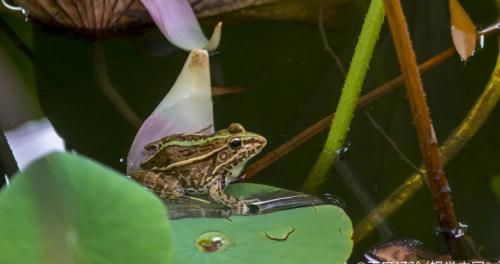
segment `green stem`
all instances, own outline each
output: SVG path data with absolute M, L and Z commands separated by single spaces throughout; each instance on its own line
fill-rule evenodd
M 361 32 L 346 79 L 338 105 L 336 110 L 335 119 L 331 124 L 329 134 L 321 153 L 304 184 L 302 190 L 309 193 L 316 193 L 319 187 L 326 179 L 326 174 L 331 167 L 337 155 L 337 151 L 342 148 L 354 113 L 359 96 L 379 34 L 385 16 L 382 0 L 372 0 L 365 19 Z

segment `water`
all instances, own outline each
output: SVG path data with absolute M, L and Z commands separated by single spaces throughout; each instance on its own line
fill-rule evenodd
M 223 39 L 219 51 L 211 56 L 213 85 L 242 87 L 242 92 L 215 97 L 216 128 L 226 127 L 232 122 L 240 122 L 249 130 L 265 135 L 269 139 L 265 152 L 273 149 L 333 111 L 343 83 L 343 78 L 334 61 L 325 51 L 317 26 L 298 23 L 253 21 L 241 23 L 226 23 L 223 30 Z M 2 52 L 7 52 L 20 73 L 27 89 L 70 148 L 124 172 L 126 166 L 119 160 L 126 156 L 136 130 L 112 105 L 96 83 L 94 52 L 95 42 L 72 34 L 63 34 L 34 27 L 32 33 L 25 23 L 9 17 L 8 21 L 16 27 L 25 41 L 33 40 L 33 50 L 36 57 L 33 66 L 0 36 Z M 500 172 L 500 122 L 500 111 L 498 106 L 478 133 L 445 169 L 459 221 L 468 223 L 468 232 L 483 249 L 484 256 L 498 257 L 500 231 L 497 227 L 500 216 L 500 206 L 489 185 L 490 179 Z M 188 54 L 170 47 L 154 29 L 123 36 L 108 36 L 102 42 L 110 81 L 136 114 L 144 120 L 173 84 Z M 464 65 L 457 56 L 422 76 L 438 139 L 442 143 L 463 118 L 485 86 L 495 62 L 497 49 L 496 37 L 489 37 L 482 48 Z M 349 177 L 355 177 L 366 196 L 376 205 L 399 186 L 414 170 L 398 154 L 362 113 L 356 113 L 350 132 L 348 150 L 342 153 L 342 158 L 350 168 Z M 424 61 L 451 46 L 446 1 L 407 1 L 406 9 L 418 59 Z M 399 88 L 365 108 L 412 162 L 421 164 L 419 149 L 404 88 Z M 429 191 L 424 187 L 386 222 L 392 234 L 388 239 L 414 238 L 423 242 L 427 249 L 443 248 L 442 240 L 432 232 L 436 226 L 436 216 Z M 260 173 L 253 181 L 295 190 L 299 189 L 316 158 L 326 137 L 325 131 Z M 399 70 L 388 29 L 384 26 L 362 93 L 369 91 L 396 76 Z M 367 203 L 360 200 L 347 181 L 343 181 L 337 169 L 332 169 L 321 191 L 341 197 L 354 224 L 365 216 Z M 327 35 L 334 50 L 346 66 L 350 62 L 364 10 L 353 9 L 352 21 L 346 21 L 341 31 L 327 30 Z M 494 0 L 479 4 L 470 0 L 462 2 L 477 24 L 486 25 L 496 20 Z M 377 232 L 355 246 L 354 260 L 375 244 L 385 242 Z M 207 22 L 206 29 L 212 29 L 213 23 Z

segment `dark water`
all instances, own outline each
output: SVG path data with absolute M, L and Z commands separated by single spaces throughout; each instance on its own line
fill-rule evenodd
M 119 160 L 125 158 L 136 129 L 118 113 L 97 85 L 95 77 L 95 49 L 104 48 L 109 78 L 118 92 L 141 118 L 146 118 L 172 85 L 188 54 L 171 47 L 156 30 L 147 30 L 124 36 L 109 36 L 98 42 L 72 35 L 49 32 L 39 27 L 30 28 L 26 23 L 6 17 L 29 43 L 36 57 L 32 67 L 15 48 L 5 44 L 11 58 L 26 78 L 29 87 L 33 87 L 42 110 L 71 148 L 123 171 L 125 166 Z M 220 51 L 211 57 L 213 85 L 244 87 L 241 93 L 216 97 L 214 108 L 217 128 L 222 128 L 235 121 L 243 124 L 248 130 L 258 132 L 268 138 L 270 151 L 334 110 L 344 79 L 330 56 L 325 52 L 317 26 L 297 23 L 261 22 L 225 23 Z M 354 224 L 366 215 L 366 201 L 361 201 L 340 174 L 359 182 L 358 188 L 375 206 L 414 172 L 399 156 L 368 120 L 365 111 L 370 113 L 398 145 L 404 154 L 417 165 L 422 162 L 405 90 L 401 87 L 366 107 L 355 115 L 348 140 L 348 151 L 343 155 L 341 164 L 331 170 L 329 179 L 321 190 L 341 197 Z M 459 221 L 467 224 L 471 235 L 487 257 L 498 257 L 500 252 L 499 203 L 489 185 L 491 178 L 500 174 L 500 109 L 496 108 L 489 119 L 458 156 L 445 167 Z M 497 40 L 493 37 L 465 64 L 456 56 L 422 76 L 438 138 L 442 142 L 461 121 L 485 86 L 496 60 Z M 407 238 L 420 239 L 428 249 L 442 249 L 441 238 L 435 235 L 436 219 L 430 194 L 425 187 L 387 221 L 390 233 L 381 236 L 377 232 L 354 247 L 356 257 L 372 245 L 388 240 Z M 447 1 L 404 1 L 418 61 L 426 60 L 451 46 Z M 325 131 L 260 173 L 253 181 L 295 190 L 299 189 L 318 154 L 326 136 Z M 363 94 L 396 76 L 399 68 L 388 29 L 385 24 L 363 90 Z M 365 10 L 353 7 L 348 10 L 353 13 L 340 29 L 327 31 L 328 39 L 345 65 L 349 64 Z M 485 26 L 497 19 L 495 1 L 468 1 L 462 2 L 476 24 Z M 207 23 L 207 32 L 214 24 Z

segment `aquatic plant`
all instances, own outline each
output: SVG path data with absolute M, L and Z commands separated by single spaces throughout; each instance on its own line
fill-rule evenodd
M 64 139 L 70 152 L 48 155 L 14 176 L 16 162 L 4 147 L 15 145 L 0 137 L 0 154 L 12 162 L 0 163 L 6 183 L 11 185 L 0 192 L 1 233 L 6 235 L 5 243 L 0 243 L 0 254 L 13 262 L 39 258 L 52 264 L 69 259 L 128 262 L 112 253 L 121 244 L 120 251 L 131 247 L 162 252 L 163 256 L 129 250 L 124 256 L 131 260 L 146 259 L 152 263 L 217 262 L 271 262 L 283 255 L 298 263 L 342 262 L 348 258 L 354 242 L 357 247 L 350 259 L 356 260 L 364 254 L 368 261 L 398 262 L 409 259 L 388 259 L 377 253 L 389 249 L 407 253 L 405 257 L 428 256 L 439 259 L 482 259 L 478 247 L 490 253 L 498 243 L 492 235 L 498 210 L 497 125 L 493 122 L 486 122 L 498 100 L 498 76 L 497 40 L 486 37 L 498 31 L 498 23 L 476 32 L 476 25 L 485 25 L 494 21 L 493 0 L 476 3 L 452 0 L 433 4 L 430 12 L 425 1 L 403 2 L 409 26 L 405 23 L 398 1 L 385 1 L 392 30 L 379 31 L 383 16 L 382 1 L 368 1 L 378 8 L 376 23 L 364 22 L 372 28 L 369 42 L 358 32 L 368 7 L 367 1 L 249 1 L 140 1 L 116 0 L 67 2 L 47 0 L 13 0 L 6 3 L 26 13 L 37 26 L 1 12 L 0 67 L 4 58 L 30 66 L 20 76 L 35 79 L 27 82 L 47 117 Z M 259 215 L 234 216 L 227 207 L 207 202 L 207 196 L 186 197 L 180 202 L 162 201 L 121 173 L 110 170 L 105 165 L 124 171 L 126 153 L 135 134 L 127 165 L 131 171 L 148 155 L 142 146 L 165 135 L 198 131 L 210 134 L 215 128 L 213 113 L 219 126 L 239 121 L 248 129 L 268 137 L 269 146 L 262 159 L 253 162 L 243 174 L 247 177 L 291 189 L 299 189 L 302 184 L 319 197 L 258 184 L 234 183 L 227 187 L 228 194 L 246 199 L 256 199 L 253 209 L 259 208 Z M 136 233 L 150 234 L 168 214 L 167 231 L 158 229 L 163 239 L 150 238 L 156 247 L 147 248 L 149 241 L 140 237 L 141 244 L 134 244 L 129 238 Z M 131 190 L 139 203 L 149 197 L 152 203 L 140 207 L 116 189 Z M 223 17 L 228 41 L 216 52 L 214 43 L 220 43 L 220 22 Z M 215 87 L 224 89 L 238 87 L 237 92 L 211 99 Z M 153 226 L 133 224 L 147 216 L 139 207 L 156 212 L 157 216 L 148 215 Z M 204 18 L 206 29 L 215 28 L 210 41 L 202 31 L 195 15 Z M 418 248 L 423 244 L 413 239 L 400 241 L 401 236 L 412 236 L 435 248 L 429 252 Z M 321 158 L 309 175 L 325 175 L 303 183 L 318 153 Z M 444 235 L 449 245 L 449 251 L 437 246 L 437 234 Z M 422 74 L 428 99 L 415 91 L 424 87 L 417 82 Z M 345 204 L 345 210 L 357 223 L 353 233 L 349 218 L 338 204 Z M 414 196 L 427 182 L 431 192 Z M 341 71 L 350 59 L 348 79 Z M 399 87 L 406 83 L 410 102 Z M 428 59 L 417 66 L 411 46 L 419 59 Z M 91 174 L 106 178 L 101 187 L 96 179 Z M 422 114 L 426 107 L 432 110 L 432 124 L 430 114 Z M 329 130 L 326 141 L 317 136 Z M 143 27 L 154 22 L 159 30 Z M 437 222 L 432 216 L 432 205 L 436 207 Z M 342 195 L 319 195 L 323 192 L 334 192 Z M 101 232 L 96 235 L 86 221 Z M 11 117 L 9 107 L 1 116 Z M 410 29 L 411 41 L 406 35 L 404 28 Z M 366 115 L 354 114 L 359 109 L 366 111 Z M 446 164 L 448 180 L 441 169 Z M 398 176 L 412 174 L 406 180 Z M 24 145 L 33 153 L 29 142 Z M 466 13 L 472 9 L 472 20 Z M 479 219 L 478 213 L 489 216 Z M 339 2 L 340 9 L 331 7 Z

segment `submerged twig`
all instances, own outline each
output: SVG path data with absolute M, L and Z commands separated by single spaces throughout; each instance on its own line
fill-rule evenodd
M 334 116 L 334 114 L 330 114 L 306 129 L 288 141 L 267 154 L 263 157 L 248 167 L 245 172 L 245 180 L 254 177 L 259 172 L 264 169 L 313 137 L 325 129 L 329 127 Z M 357 109 L 362 108 L 379 98 L 393 90 L 403 83 L 403 77 L 400 75 L 364 95 L 359 98 L 357 105 Z M 455 49 L 451 47 L 419 65 L 419 69 L 421 73 L 424 73 L 447 60 L 456 54 Z
M 417 172 L 421 171 L 420 170 L 401 150 L 396 143 L 383 129 L 374 119 L 369 112 L 365 112 L 369 120 L 373 126 L 389 143 L 392 147 L 398 154 L 403 161 L 404 161 Z
M 486 87 L 469 112 L 462 122 L 453 132 L 439 149 L 442 158 L 442 162 L 445 164 L 457 155 L 482 125 L 489 116 L 500 98 L 500 56 L 498 56 L 495 68 L 491 77 Z M 388 197 L 374 210 L 366 217 L 356 225 L 353 240 L 359 241 L 366 237 L 377 225 L 379 219 L 385 219 L 395 211 L 411 197 L 422 187 L 424 182 L 422 177 L 425 173 L 425 169 L 421 174 L 416 173 L 412 175 Z M 419 167 L 423 170 L 423 166 Z
M 500 21 L 496 21 L 496 22 L 486 27 L 478 32 L 478 35 L 481 36 L 491 35 L 498 32 L 500 29 Z
M 114 87 L 111 82 L 108 75 L 107 66 L 104 53 L 103 48 L 100 43 L 96 43 L 94 49 L 94 56 L 95 74 L 97 82 L 103 93 L 110 101 L 117 111 L 132 125 L 136 128 L 140 128 L 142 121 L 137 115 L 130 107 L 127 103 Z
M 392 35 L 393 40 L 405 81 L 406 89 L 412 112 L 423 160 L 427 171 L 427 182 L 433 197 L 434 205 L 438 218 L 438 222 L 442 233 L 451 250 L 451 241 L 455 238 L 455 234 L 459 229 L 458 223 L 451 199 L 449 184 L 445 176 L 438 148 L 437 141 L 420 75 L 417 66 L 416 59 L 400 0 L 384 0 L 384 6 L 387 14 L 387 18 Z
M 360 35 L 346 79 L 337 107 L 335 120 L 332 119 L 330 130 L 327 139 L 321 152 L 317 160 L 302 187 L 302 190 L 309 193 L 313 193 L 317 192 L 322 183 L 326 180 L 326 176 L 336 158 L 338 149 L 342 148 L 350 126 L 359 96 L 373 52 L 384 18 L 384 10 L 381 0 L 372 0 L 369 7 Z
M 330 55 L 333 59 L 337 65 L 344 79 L 346 78 L 346 71 L 343 65 L 341 60 L 333 50 L 331 47 L 326 35 L 326 32 L 324 28 L 323 9 L 323 0 L 319 0 L 318 17 L 318 27 L 320 32 L 321 38 L 323 42 L 324 48 Z

